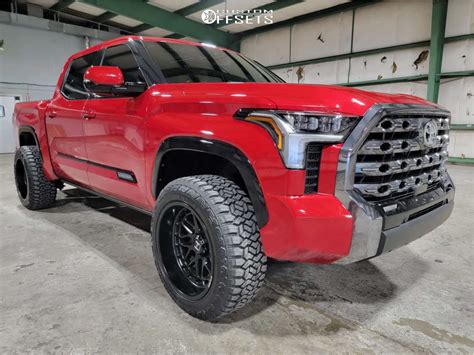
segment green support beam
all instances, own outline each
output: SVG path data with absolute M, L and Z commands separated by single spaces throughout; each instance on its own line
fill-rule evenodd
M 337 5 L 327 8 L 306 14 L 295 17 L 290 19 L 263 26 L 238 33 L 239 36 L 242 37 L 271 30 L 287 26 L 306 21 L 324 17 L 346 11 L 351 10 L 376 3 L 382 0 L 353 0 L 353 1 Z
M 463 131 L 468 130 L 474 130 L 474 124 L 450 124 L 450 130 L 459 130 Z
M 388 78 L 383 79 L 354 82 L 347 83 L 347 82 L 336 84 L 337 85 L 349 87 L 355 87 L 375 85 L 386 84 L 398 83 L 403 82 L 409 82 L 424 81 L 428 80 L 428 75 L 424 74 L 419 75 L 402 77 Z M 437 76 L 441 79 L 444 78 L 451 78 L 470 77 L 474 76 L 474 71 L 470 70 L 466 71 L 462 71 L 442 73 Z
M 80 1 L 103 9 L 107 11 L 112 12 L 118 15 L 122 15 L 150 25 L 178 33 L 184 36 L 188 36 L 218 45 L 228 47 L 234 44 L 239 39 L 235 36 L 198 22 L 188 19 L 178 14 L 173 13 L 149 4 L 140 1 L 120 0 L 80 0 Z
M 449 157 L 448 160 L 448 162 L 455 164 L 463 164 L 474 165 L 474 158 L 466 157 Z
M 447 10 L 448 4 L 448 0 L 433 0 L 431 31 L 430 56 L 429 61 L 428 87 L 427 99 L 436 103 L 438 99 L 441 78 L 439 74 L 441 73 L 442 62 L 444 42 Z

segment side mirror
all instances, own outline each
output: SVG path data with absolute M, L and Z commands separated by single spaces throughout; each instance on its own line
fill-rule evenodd
M 119 67 L 111 66 L 90 66 L 84 74 L 84 85 L 87 91 L 96 94 L 113 94 L 113 88 L 120 87 L 124 85 L 124 80 L 122 71 Z
M 84 74 L 84 86 L 88 92 L 99 95 L 112 96 L 138 96 L 147 89 L 147 84 L 143 82 L 124 82 L 123 74 L 120 68 L 115 66 L 90 66 Z

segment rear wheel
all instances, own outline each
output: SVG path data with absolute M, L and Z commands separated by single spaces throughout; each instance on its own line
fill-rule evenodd
M 25 207 L 32 210 L 36 210 L 50 207 L 55 203 L 57 189 L 56 185 L 45 177 L 43 170 L 41 155 L 38 146 L 23 146 L 16 150 L 14 161 L 14 171 L 16 187 L 20 201 Z
M 214 320 L 243 306 L 252 300 L 263 283 L 266 269 L 266 260 L 260 241 L 258 228 L 252 205 L 246 194 L 233 182 L 220 176 L 202 175 L 177 179 L 166 186 L 158 197 L 152 224 L 153 251 L 160 276 L 169 294 L 180 307 L 191 315 L 204 320 Z

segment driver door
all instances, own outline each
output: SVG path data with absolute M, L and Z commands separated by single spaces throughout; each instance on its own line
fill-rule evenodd
M 145 114 L 141 104 L 142 97 L 101 97 L 97 96 L 89 98 L 85 107 L 85 118 L 83 122 L 85 145 L 89 162 L 88 169 L 88 175 L 90 186 L 95 190 L 133 205 L 146 208 L 145 190 L 146 191 L 144 152 L 144 120 Z M 125 82 L 145 82 L 133 54 L 126 44 L 106 48 L 101 65 L 119 67 L 122 71 Z

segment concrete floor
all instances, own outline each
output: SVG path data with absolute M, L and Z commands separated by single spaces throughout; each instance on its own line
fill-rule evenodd
M 458 189 L 454 214 L 442 227 L 410 245 L 370 261 L 347 266 L 331 266 L 303 265 L 271 261 L 267 281 L 257 300 L 249 307 L 217 324 L 210 324 L 194 319 L 178 309 L 168 296 L 159 280 L 152 258 L 149 230 L 149 217 L 73 189 L 59 194 L 56 207 L 38 213 L 22 208 L 17 198 L 11 173 L 12 155 L 0 155 L 0 242 L 0 351 L 117 352 L 232 353 L 249 352 L 265 353 L 362 352 L 441 352 L 474 353 L 474 252 L 473 243 L 474 187 L 474 167 L 450 166 L 450 171 Z

